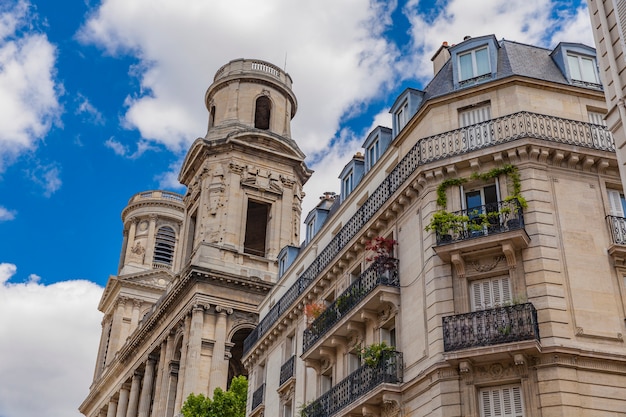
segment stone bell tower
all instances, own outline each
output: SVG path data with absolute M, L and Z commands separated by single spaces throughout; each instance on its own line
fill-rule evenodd
M 302 187 L 312 173 L 304 164 L 304 155 L 291 138 L 290 123 L 297 110 L 297 102 L 292 90 L 290 76 L 274 65 L 263 61 L 241 59 L 230 62 L 219 69 L 205 96 L 205 103 L 209 113 L 208 134 L 193 144 L 181 169 L 179 180 L 188 187 L 185 203 L 187 210 L 187 227 L 185 231 L 185 256 L 193 265 L 208 266 L 241 276 L 257 277 L 265 281 L 275 282 L 277 269 L 276 258 L 281 248 L 287 245 L 299 246 Z
M 209 395 L 218 387 L 225 389 L 232 377 L 247 373 L 242 364 L 243 342 L 258 323 L 258 306 L 277 280 L 277 256 L 282 246 L 299 246 L 302 187 L 312 173 L 304 163 L 304 155 L 291 138 L 290 123 L 296 112 L 297 102 L 291 88 L 291 78 L 281 69 L 263 61 L 240 59 L 231 62 L 219 69 L 205 96 L 209 117 L 208 134 L 192 143 L 178 178 L 188 188 L 185 195 L 162 191 L 141 192 L 132 197 L 122 214 L 124 233 L 118 276 L 110 277 L 99 306 L 104 315 L 100 345 L 93 383 L 80 411 L 87 417 L 173 417 L 178 415 L 190 393 Z

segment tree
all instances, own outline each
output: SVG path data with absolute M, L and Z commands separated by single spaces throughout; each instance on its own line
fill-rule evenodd
M 184 417 L 245 417 L 248 382 L 246 376 L 239 376 L 232 379 L 229 390 L 224 391 L 220 388 L 215 388 L 212 399 L 201 394 L 196 395 L 192 393 L 188 396 L 181 410 Z

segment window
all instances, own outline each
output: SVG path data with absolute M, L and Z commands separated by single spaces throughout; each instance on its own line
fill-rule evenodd
M 489 54 L 487 46 L 484 46 L 458 55 L 458 67 L 459 81 L 463 81 L 467 80 L 491 73 Z
M 172 264 L 174 254 L 174 250 L 176 238 L 174 230 L 170 226 L 165 226 L 158 229 L 156 237 L 153 263 L 167 266 L 171 266 Z
M 385 342 L 388 346 L 391 346 L 395 348 L 397 346 L 396 341 L 396 331 L 395 327 L 391 327 L 389 328 L 381 328 L 381 342 Z
M 320 390 L 321 390 L 320 394 L 324 394 L 332 388 L 333 384 L 332 371 L 332 367 L 325 372 L 320 376 Z
M 344 179 L 342 183 L 342 189 L 343 201 L 352 192 L 353 188 L 354 173 L 355 172 L 351 171 L 349 173 Z
M 278 273 L 280 278 L 284 274 L 287 268 L 287 252 L 280 257 L 278 261 L 279 265 L 279 271 Z
M 519 385 L 511 385 L 513 386 L 496 387 L 492 387 L 481 389 L 479 394 L 480 412 L 480 417 L 524 417 L 523 403 L 522 399 L 521 388 Z
M 250 254 L 260 256 L 265 256 L 266 240 L 267 226 L 269 218 L 269 204 L 261 203 L 253 201 L 248 201 L 244 246 L 244 252 Z
M 498 307 L 512 300 L 510 280 L 509 276 L 500 276 L 502 277 L 491 278 L 474 281 L 470 283 L 471 310 L 476 311 Z
M 347 355 L 347 371 L 346 375 L 348 375 L 357 370 L 360 366 L 360 361 L 358 355 L 350 351 Z
M 209 118 L 209 127 L 213 127 L 215 122 L 215 110 L 216 112 L 215 106 L 211 106 L 209 113 L 210 113 Z
M 290 400 L 289 402 L 283 405 L 282 412 L 282 417 L 292 417 L 292 404 Z
M 306 224 L 306 243 L 310 242 L 314 236 L 315 234 L 315 217 L 312 217 L 312 218 L 309 223 Z
M 259 129 L 268 130 L 270 126 L 271 104 L 270 99 L 266 96 L 260 96 L 256 101 L 254 126 Z
M 598 77 L 596 63 L 593 57 L 571 54 L 567 54 L 567 59 L 572 80 L 595 84 L 600 84 Z
M 464 146 L 468 149 L 477 149 L 492 142 L 493 134 L 491 131 L 491 125 L 485 122 L 491 121 L 490 104 L 483 104 L 459 111 L 459 125 L 463 130 Z
M 377 137 L 372 144 L 367 150 L 367 158 L 368 160 L 367 164 L 367 168 L 370 169 L 376 163 L 380 156 L 379 144 L 379 140 Z
M 626 200 L 624 194 L 617 190 L 607 189 L 610 208 L 610 215 L 612 216 L 624 218 L 625 217 L 626 209 Z
M 409 118 L 408 111 L 408 101 L 406 101 L 400 108 L 396 114 L 397 120 L 398 132 L 402 130 L 403 128 L 407 123 Z

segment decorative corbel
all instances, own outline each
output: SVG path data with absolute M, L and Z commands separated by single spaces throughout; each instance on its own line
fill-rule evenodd
M 466 272 L 465 267 L 465 263 L 459 251 L 454 251 L 456 252 L 451 253 L 451 262 L 454 266 L 456 270 L 458 278 L 465 278 Z
M 506 258 L 508 267 L 513 270 L 516 266 L 516 263 L 515 250 L 512 244 L 510 243 L 503 243 L 501 246 L 504 254 Z

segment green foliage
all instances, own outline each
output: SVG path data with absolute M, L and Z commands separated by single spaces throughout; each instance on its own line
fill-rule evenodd
M 181 410 L 184 417 L 221 417 L 225 416 L 232 417 L 245 417 L 248 381 L 245 376 L 240 376 L 232 379 L 230 387 L 227 391 L 223 391 L 220 387 L 215 389 L 212 399 L 207 397 L 202 394 L 196 395 L 192 393 L 187 398 Z
M 440 235 L 444 235 L 454 233 L 462 229 L 464 224 L 469 221 L 469 217 L 465 215 L 460 215 L 442 210 L 441 210 L 434 213 L 430 223 L 425 228 L 426 231 L 435 231 Z
M 451 178 L 445 180 L 438 186 L 437 191 L 437 205 L 441 207 L 445 208 L 447 204 L 447 200 L 446 191 L 448 187 L 455 186 L 459 186 L 468 181 L 466 178 Z
M 384 341 L 377 344 L 373 344 L 368 346 L 359 348 L 359 355 L 366 365 L 371 367 L 375 367 L 379 362 L 382 357 L 384 352 L 394 352 L 396 347 L 388 346 Z

